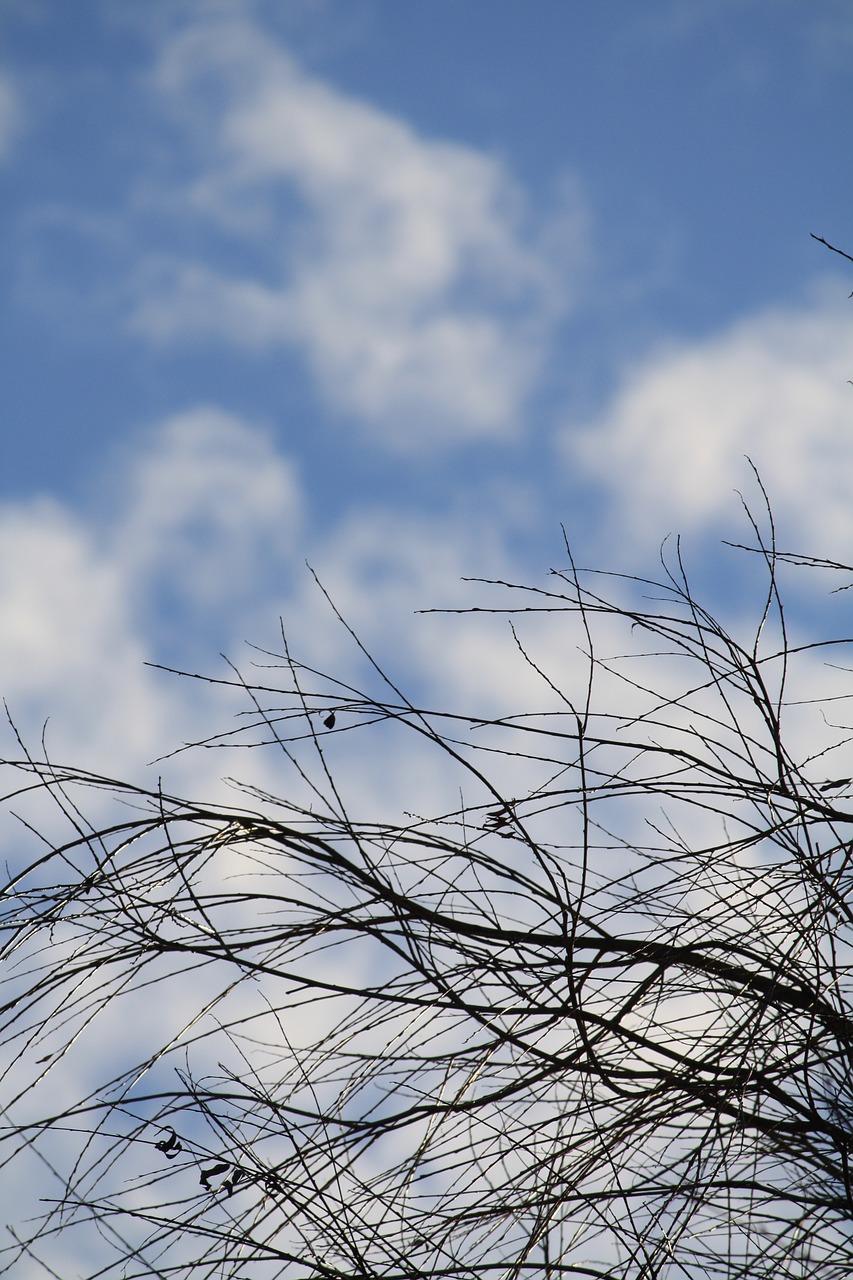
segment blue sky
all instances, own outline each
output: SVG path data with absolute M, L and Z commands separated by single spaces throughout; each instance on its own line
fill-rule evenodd
M 276 648 L 281 617 L 295 652 L 312 665 L 360 683 L 371 675 L 305 567 L 310 561 L 342 614 L 402 686 L 429 704 L 491 717 L 553 706 L 552 691 L 520 657 L 504 619 L 416 614 L 419 609 L 505 602 L 462 579 L 479 576 L 542 584 L 564 560 L 562 524 L 583 564 L 652 573 L 665 535 L 682 532 L 687 561 L 730 627 L 754 629 L 763 604 L 752 562 L 740 569 L 719 538 L 750 538 L 736 489 L 761 506 L 744 454 L 761 469 L 784 546 L 853 561 L 853 266 L 810 239 L 812 232 L 853 253 L 850 121 L 853 102 L 853 11 L 848 0 L 285 0 L 0 0 L 0 422 L 0 693 L 34 751 L 43 730 L 52 757 L 133 778 L 176 744 L 230 728 L 243 700 L 150 668 L 152 661 L 225 675 L 222 652 L 247 669 L 257 645 Z M 458 776 L 436 754 L 335 730 L 324 746 L 339 787 L 361 816 L 445 812 L 459 805 Z M 211 799 L 227 771 L 291 795 L 279 759 L 203 752 L 152 766 L 167 787 Z M 565 619 L 530 617 L 521 632 L 528 654 L 560 687 L 586 689 L 587 665 Z M 805 654 L 787 722 L 821 752 L 827 727 L 808 698 L 827 691 L 849 699 L 849 672 Z M 849 594 L 834 596 L 838 620 L 795 581 L 791 638 L 849 624 Z M 121 1050 L 144 1057 L 152 1030 L 145 1018 L 122 1025 Z M 22 1186 L 16 1174 L 0 1199 L 29 1213 L 44 1185 Z M 71 1062 L 49 1079 L 63 1097 L 89 1084 Z M 4 858 L 16 859 L 21 833 L 2 812 Z M 504 794 L 520 795 L 529 783 L 514 760 Z M 600 653 L 622 651 L 603 622 Z M 604 674 L 604 696 L 634 696 Z
M 648 570 L 666 533 L 683 532 L 698 572 L 725 600 L 717 537 L 744 535 L 735 488 L 754 493 L 744 453 L 762 470 L 786 543 L 844 560 L 852 540 L 853 268 L 809 238 L 812 231 L 851 251 L 849 142 L 853 24 L 849 4 L 748 0 L 574 2 L 319 0 L 6 1 L 0 10 L 0 161 L 2 165 L 2 414 L 5 453 L 0 492 L 0 685 L 18 719 L 32 732 L 49 714 L 57 750 L 84 748 L 130 764 L 195 731 L 207 712 L 142 666 L 147 659 L 214 667 L 222 650 L 239 660 L 246 641 L 273 644 L 279 616 L 320 661 L 347 663 L 344 642 L 304 568 L 311 560 L 360 634 L 407 679 L 446 697 L 505 698 L 509 657 L 488 632 L 474 630 L 440 647 L 415 608 L 471 601 L 463 574 L 540 580 L 560 556 L 562 522 L 588 563 Z

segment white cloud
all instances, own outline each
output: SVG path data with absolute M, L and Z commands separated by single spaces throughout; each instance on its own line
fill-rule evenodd
M 657 352 L 627 374 L 623 386 L 597 421 L 565 426 L 560 443 L 567 465 L 594 480 L 607 494 L 606 525 L 616 544 L 625 548 L 638 539 L 708 527 L 735 513 L 734 491 L 752 487 L 746 454 L 757 466 L 788 542 L 798 538 L 816 552 L 831 555 L 849 544 L 853 528 L 850 481 L 853 470 L 853 390 L 846 380 L 853 375 L 853 314 L 821 298 L 809 308 L 771 311 L 746 319 L 714 338 Z
M 302 496 L 291 463 L 277 453 L 270 434 L 216 408 L 203 406 L 178 414 L 158 426 L 133 453 L 125 480 L 118 487 L 123 509 L 115 535 L 115 551 L 125 573 L 136 581 L 169 579 L 192 605 L 206 606 L 236 601 L 257 591 L 271 560 L 278 564 L 289 559 L 302 516 Z
M 224 270 L 208 262 L 165 253 L 150 259 L 136 281 L 139 295 L 132 322 L 136 329 L 159 341 L 199 335 L 261 349 L 293 344 L 303 351 L 328 402 L 339 412 L 354 414 L 386 445 L 407 452 L 512 432 L 545 351 L 550 330 L 566 299 L 548 247 L 555 242 L 555 221 L 563 225 L 562 262 L 584 238 L 584 217 L 576 186 L 562 214 L 533 228 L 522 194 L 500 161 L 468 147 L 426 140 L 404 123 L 303 73 L 288 54 L 244 20 L 198 22 L 172 37 L 163 50 L 154 81 L 159 103 L 167 103 L 193 139 L 198 163 L 196 178 L 171 196 L 172 211 L 202 219 L 230 236 L 246 237 L 269 248 L 273 265 L 258 277 Z
M 97 758 L 129 761 L 140 748 L 144 751 L 152 732 L 152 704 L 139 695 L 145 649 L 129 615 L 127 587 L 119 566 L 101 553 L 91 530 L 77 517 L 53 503 L 39 500 L 22 504 L 7 504 L 0 512 L 0 601 L 3 605 L 0 632 L 0 666 L 3 698 L 32 750 L 37 751 L 42 723 L 51 720 L 48 744 L 63 757 L 71 747 L 79 751 L 80 762 L 91 766 Z
M 221 728 L 214 717 L 233 713 L 233 701 L 208 697 L 196 686 L 168 678 L 145 667 L 145 661 L 189 661 L 202 651 L 208 669 L 215 666 L 220 648 L 246 638 L 240 623 L 261 597 L 268 599 L 292 559 L 293 538 L 300 518 L 300 494 L 292 469 L 275 451 L 266 432 L 211 408 L 199 408 L 168 420 L 115 460 L 104 480 L 104 496 L 88 519 L 46 499 L 0 507 L 0 692 L 31 748 L 36 751 L 42 723 L 49 718 L 48 745 L 54 757 L 110 772 L 131 771 L 135 777 L 149 759 L 208 729 Z

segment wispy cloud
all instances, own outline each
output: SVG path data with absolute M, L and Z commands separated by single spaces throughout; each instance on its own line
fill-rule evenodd
M 217 668 L 219 650 L 256 638 L 257 609 L 265 612 L 265 636 L 272 630 L 294 561 L 294 538 L 301 522 L 301 495 L 295 472 L 262 428 L 204 406 L 178 415 L 156 426 L 114 457 L 84 514 L 44 499 L 0 505 L 0 649 L 1 695 L 33 750 L 37 748 L 43 722 L 49 721 L 47 743 L 53 755 L 99 769 L 136 772 L 153 757 L 203 732 L 222 707 L 188 682 L 169 680 L 145 666 L 147 660 Z
M 276 450 L 271 435 L 263 429 L 213 407 L 202 406 L 177 414 L 159 426 L 129 454 L 127 473 L 118 486 L 123 509 L 114 531 L 114 549 L 127 575 L 137 582 L 169 581 L 192 608 L 230 608 L 263 585 L 271 564 L 290 559 L 301 522 L 302 497 L 294 467 Z
M 810 307 L 772 310 L 749 318 L 709 339 L 656 352 L 626 375 L 622 387 L 597 421 L 565 426 L 560 444 L 567 464 L 596 482 L 608 499 L 608 528 L 623 549 L 638 537 L 707 528 L 734 514 L 735 492 L 749 486 L 748 456 L 759 470 L 788 536 L 801 538 L 824 555 L 849 544 L 853 526 L 850 501 L 850 476 L 853 472 L 853 390 L 846 380 L 853 375 L 853 315 L 826 294 Z
M 1 694 L 16 725 L 25 735 L 31 749 L 38 751 L 43 724 L 51 722 L 47 742 L 61 754 L 74 753 L 85 767 L 110 761 L 117 767 L 138 767 L 138 752 L 145 752 L 166 722 L 165 708 L 148 696 L 144 660 L 149 655 L 132 613 L 133 590 L 120 563 L 100 546 L 96 530 L 61 504 L 43 500 L 4 504 L 0 511 L 0 600 L 3 604 L 0 631 Z
M 584 211 L 576 187 L 552 220 L 533 217 L 522 192 L 500 160 L 464 146 L 424 139 L 406 124 L 305 74 L 286 51 L 244 20 L 201 21 L 172 36 L 163 49 L 152 81 L 158 103 L 167 107 L 190 143 L 189 176 L 169 188 L 140 190 L 139 198 L 167 202 L 173 216 L 198 219 L 224 237 L 264 247 L 264 268 L 254 272 L 226 269 L 214 258 L 167 251 L 150 255 L 137 278 L 134 329 L 158 341 L 204 337 L 261 350 L 293 345 L 304 353 L 326 402 L 361 421 L 376 440 L 396 450 L 415 451 L 512 433 L 545 352 L 552 326 L 568 301 L 553 257 L 555 222 L 562 223 L 561 260 L 571 262 L 570 240 L 577 254 L 585 233 Z

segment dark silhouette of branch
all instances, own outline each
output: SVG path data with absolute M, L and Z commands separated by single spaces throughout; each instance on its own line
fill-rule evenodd
M 207 683 L 243 690 L 248 711 L 238 726 L 197 746 L 278 753 L 281 793 L 234 781 L 234 805 L 208 804 L 91 774 L 26 753 L 6 762 L 8 810 L 20 812 L 32 853 L 11 871 L 1 900 L 0 1036 L 5 1052 L 0 1172 L 31 1198 L 0 1249 L 8 1273 L 95 1277 L 372 1278 L 602 1277 L 840 1278 L 853 1271 L 853 972 L 850 743 L 832 687 L 822 702 L 813 685 L 815 655 L 848 661 L 845 638 L 792 643 L 783 602 L 782 573 L 852 571 L 841 563 L 777 551 L 770 513 L 751 524 L 749 568 L 764 567 L 752 621 L 735 633 L 695 596 L 677 543 L 657 580 L 581 569 L 570 553 L 545 586 L 480 581 L 477 612 L 509 624 L 515 660 L 541 682 L 542 702 L 499 717 L 417 705 L 371 657 L 364 690 L 327 676 L 283 649 Z M 439 764 L 447 785 L 415 795 L 423 817 L 389 794 L 387 812 L 363 811 L 331 746 L 352 741 L 378 765 L 401 752 Z M 561 671 L 540 656 L 541 625 L 558 627 L 567 659 Z
M 853 262 L 853 256 L 838 248 L 829 243 L 826 239 L 811 232 L 811 238 L 813 238 L 832 251 L 843 257 L 849 261 Z

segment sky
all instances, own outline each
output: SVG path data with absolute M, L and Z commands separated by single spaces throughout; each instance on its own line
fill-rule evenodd
M 542 583 L 564 560 L 562 525 L 584 563 L 634 572 L 654 571 L 663 538 L 680 533 L 697 576 L 722 608 L 746 607 L 719 538 L 747 539 L 738 491 L 761 506 L 747 455 L 762 474 L 785 545 L 844 561 L 853 535 L 853 313 L 851 264 L 810 237 L 853 250 L 848 142 L 853 62 L 853 16 L 847 1 L 687 0 L 510 3 L 506 0 L 288 0 L 74 0 L 0 1 L 0 234 L 3 466 L 0 472 L 0 689 L 18 726 L 67 758 L 132 770 L 227 712 L 208 692 L 151 671 L 150 661 L 212 672 L 276 642 L 280 623 L 310 660 L 349 672 L 353 647 L 315 585 L 309 563 L 358 635 L 412 690 L 503 706 L 513 681 L 505 637 L 473 620 L 441 633 L 415 610 L 475 602 L 470 576 Z
M 549 569 L 565 567 L 564 530 L 581 565 L 655 575 L 663 540 L 680 534 L 692 575 L 729 624 L 753 629 L 764 602 L 748 558 L 745 570 L 720 540 L 751 541 L 740 495 L 761 515 L 751 458 L 769 494 L 782 547 L 848 562 L 853 549 L 853 265 L 811 236 L 853 253 L 850 111 L 853 91 L 853 11 L 848 0 L 559 0 L 121 0 L 0 0 L 0 693 L 27 745 L 67 762 L 210 796 L 226 768 L 216 752 L 159 759 L 174 747 L 230 727 L 245 703 L 236 695 L 161 672 L 152 663 L 222 676 L 280 650 L 282 625 L 297 656 L 346 680 L 375 678 L 326 598 L 400 686 L 430 705 L 495 716 L 546 704 L 549 691 L 517 650 L 503 618 L 417 613 L 489 602 L 471 577 L 547 585 Z M 393 740 L 368 752 L 335 735 L 335 769 L 367 815 L 391 802 L 427 810 L 446 782 L 440 765 Z M 586 669 L 560 620 L 528 620 L 529 654 L 558 682 Z M 845 622 L 846 594 L 824 618 L 825 597 L 794 580 L 793 632 Z M 269 789 L 284 786 L 278 765 L 250 757 L 244 768 Z M 803 679 L 809 688 L 827 675 L 815 660 Z M 0 755 L 19 754 L 9 728 Z M 844 667 L 831 676 L 847 698 Z

